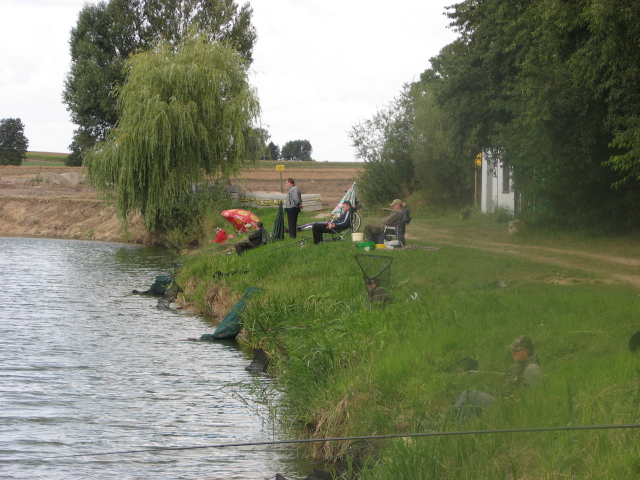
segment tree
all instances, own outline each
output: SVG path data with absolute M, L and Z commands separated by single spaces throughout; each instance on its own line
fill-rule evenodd
M 205 35 L 188 36 L 177 47 L 166 41 L 151 51 L 135 54 L 126 62 L 127 80 L 118 91 L 121 114 L 117 127 L 110 131 L 106 139 L 91 150 L 86 159 L 92 185 L 116 199 L 118 213 L 123 220 L 132 212 L 139 211 L 144 215 L 145 225 L 150 232 L 164 233 L 181 221 L 181 206 L 188 203 L 193 187 L 204 180 L 204 175 L 227 175 L 237 171 L 248 154 L 248 139 L 255 130 L 252 125 L 259 113 L 257 96 L 249 84 L 246 61 L 233 50 L 220 43 L 211 44 Z
M 359 190 L 362 197 L 367 203 L 374 204 L 387 201 L 391 199 L 405 197 L 404 192 L 411 192 L 414 176 L 414 165 L 411 153 L 411 148 L 413 135 L 414 105 L 409 90 L 409 86 L 405 85 L 401 94 L 384 108 L 379 110 L 372 118 L 353 126 L 348 134 L 356 151 L 356 157 L 365 160 L 364 170 L 359 181 Z
M 578 0 L 574 2 L 556 2 L 552 0 L 526 0 L 515 2 L 508 0 L 465 0 L 450 7 L 449 16 L 461 37 L 443 49 L 423 76 L 434 92 L 437 105 L 444 114 L 456 155 L 470 157 L 485 148 L 499 149 L 513 170 L 514 188 L 522 194 L 522 212 L 534 218 L 549 220 L 556 224 L 592 226 L 630 226 L 640 224 L 639 168 L 634 171 L 640 148 L 635 148 L 640 105 L 637 87 L 639 48 L 637 42 L 639 5 L 631 0 Z
M 308 140 L 287 141 L 282 148 L 280 157 L 286 160 L 295 161 L 312 161 L 312 146 Z
M 0 121 L 0 165 L 21 165 L 22 161 L 26 159 L 26 154 L 28 147 L 28 141 L 24 134 L 24 125 L 19 118 L 5 118 Z
M 270 155 L 270 159 L 273 160 L 278 160 L 280 157 L 280 149 L 275 143 L 271 142 L 268 144 L 268 148 Z
M 246 61 L 251 62 L 253 46 L 256 39 L 256 31 L 251 23 L 252 9 L 248 3 L 239 9 L 233 0 L 109 0 L 94 5 L 86 4 L 79 14 L 77 25 L 72 29 L 70 41 L 71 67 L 65 81 L 63 100 L 71 114 L 72 122 L 78 125 L 70 148 L 72 152 L 70 161 L 80 162 L 84 151 L 106 138 L 107 132 L 117 124 L 120 114 L 117 105 L 115 89 L 125 81 L 124 61 L 134 52 L 150 49 L 160 40 L 177 45 L 190 27 L 197 26 L 211 43 L 220 42 L 236 50 Z

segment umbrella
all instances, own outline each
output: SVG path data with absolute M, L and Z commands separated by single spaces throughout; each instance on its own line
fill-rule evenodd
M 252 213 L 246 210 L 242 209 L 232 209 L 230 210 L 226 210 L 221 213 L 237 230 L 243 233 L 247 231 L 247 225 L 256 225 L 260 221 L 259 217 Z
M 333 216 L 337 216 L 341 214 L 341 210 L 342 206 L 345 201 L 349 201 L 355 208 L 355 187 L 356 183 L 354 182 L 347 192 L 345 194 L 342 199 L 337 205 L 334 209 L 331 214 Z
M 280 200 L 277 215 L 275 221 L 273 230 L 272 235 L 273 240 L 284 240 L 284 214 L 282 202 Z

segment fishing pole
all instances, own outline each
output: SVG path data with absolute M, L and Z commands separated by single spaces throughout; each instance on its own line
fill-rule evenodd
M 298 243 L 303 242 L 305 242 L 310 239 L 310 237 L 306 237 L 299 240 L 296 240 L 280 246 L 268 249 L 264 249 L 254 253 L 254 256 L 260 254 L 269 252 L 282 248 Z
M 374 440 L 404 438 L 435 437 L 498 434 L 547 432 L 626 429 L 635 429 L 640 428 L 640 423 L 627 424 L 581 425 L 550 427 L 541 427 L 498 429 L 446 431 L 433 431 L 413 433 L 385 434 L 376 435 L 318 438 L 247 442 L 229 443 L 189 446 L 157 447 L 142 447 L 138 449 L 91 453 L 43 457 L 29 460 L 46 460 L 83 457 L 116 455 L 121 454 L 150 453 L 165 451 L 176 451 L 210 449 L 234 448 L 256 446 L 267 446 L 323 442 L 341 442 L 353 440 Z M 0 459 L 0 463 L 15 461 L 15 459 Z

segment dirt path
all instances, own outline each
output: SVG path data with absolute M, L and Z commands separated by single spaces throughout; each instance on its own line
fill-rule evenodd
M 408 237 L 420 238 L 436 244 L 441 243 L 449 245 L 466 247 L 491 252 L 509 255 L 535 262 L 558 266 L 563 268 L 581 270 L 600 277 L 599 281 L 629 283 L 640 288 L 640 253 L 635 257 L 626 257 L 605 254 L 598 252 L 586 250 L 582 251 L 531 245 L 524 245 L 497 240 L 490 240 L 474 237 L 462 237 L 451 231 L 440 229 L 432 229 L 424 224 L 415 225 L 411 224 L 411 232 Z M 559 279 L 558 283 L 569 282 L 573 279 Z

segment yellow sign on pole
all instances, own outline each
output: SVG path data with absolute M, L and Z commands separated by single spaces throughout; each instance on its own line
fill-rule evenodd
M 481 166 L 482 164 L 482 153 L 478 153 L 475 159 L 475 165 L 477 166 Z
M 276 165 L 276 171 L 283 171 L 285 170 L 285 166 L 283 165 Z

